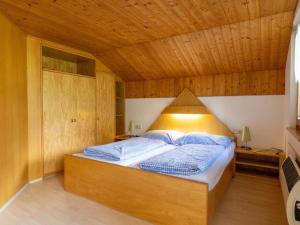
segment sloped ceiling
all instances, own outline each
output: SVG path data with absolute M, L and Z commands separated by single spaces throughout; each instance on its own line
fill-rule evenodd
M 126 81 L 159 79 L 163 78 L 238 73 L 255 71 L 284 69 L 292 27 L 292 22 L 297 0 L 41 0 L 0 0 L 0 9 L 27 33 L 46 39 L 89 51 L 97 56 L 113 71 Z

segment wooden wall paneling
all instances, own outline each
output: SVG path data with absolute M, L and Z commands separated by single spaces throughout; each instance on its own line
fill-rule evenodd
M 282 75 L 280 71 L 278 71 L 277 74 L 277 84 L 276 82 L 277 90 L 276 88 L 277 93 L 279 93 L 284 94 L 285 92 L 285 76 Z
M 29 180 L 34 180 L 43 177 L 43 151 L 42 134 L 43 136 L 42 127 L 43 114 L 42 103 L 42 86 L 41 63 L 41 40 L 30 36 L 27 36 L 27 85 L 28 107 L 28 172 Z
M 0 25 L 1 29 L 0 42 L 0 48 L 1 50 L 0 59 L 0 125 L 1 129 L 0 134 L 0 208 L 7 201 L 27 183 L 28 179 L 28 124 L 27 113 L 26 58 L 26 35 L 15 25 L 11 22 L 0 12 Z
M 146 3 L 142 2 L 125 2 L 116 0 L 112 1 L 99 3 L 88 0 L 81 4 L 73 4 L 67 1 L 59 2 L 43 2 L 33 3 L 29 0 L 2 0 L 0 3 L 0 9 L 6 12 L 13 21 L 28 33 L 67 44 L 68 43 L 86 50 L 101 52 L 104 49 L 151 41 L 163 38 L 229 24 L 258 18 L 288 11 L 295 11 L 297 0 L 286 1 L 284 0 L 277 0 L 275 4 L 273 0 L 256 0 L 244 2 L 238 1 L 228 1 L 212 2 L 208 0 L 199 2 L 188 0 L 182 0 L 174 2 L 164 2 L 153 0 Z M 75 34 L 70 37 L 70 33 Z
M 43 71 L 43 134 L 44 142 L 44 175 L 46 175 L 61 171 L 63 168 L 63 158 L 64 154 L 71 153 L 76 151 L 76 139 L 75 141 L 76 133 L 76 127 L 77 123 L 73 120 L 77 118 L 77 103 L 76 99 L 77 95 L 77 83 L 78 81 L 76 76 L 67 75 L 55 72 Z
M 126 98 L 138 98 L 171 97 L 175 97 L 185 88 L 189 89 L 198 96 L 229 96 L 252 95 L 284 95 L 284 89 L 285 75 L 284 70 L 273 70 L 271 71 L 264 71 L 248 72 L 228 74 L 208 75 L 196 77 L 173 78 L 169 79 L 162 79 L 147 81 L 126 82 Z
M 282 58 L 286 59 L 292 26 L 293 12 L 283 13 L 213 28 L 144 43 L 122 47 L 99 54 L 99 58 L 114 68 L 118 67 L 117 71 L 126 81 L 141 80 L 128 75 L 129 70 L 127 65 L 136 70 L 143 80 L 160 79 L 174 77 L 187 77 L 207 75 L 226 74 L 270 70 L 280 70 L 285 68 L 285 62 Z M 112 56 L 117 55 L 117 58 Z
M 101 144 L 108 143 L 113 141 L 115 137 L 115 86 L 116 76 L 98 61 L 96 63 L 101 64 L 97 66 L 96 76 L 97 84 L 96 88 L 97 96 L 96 94 L 97 108 L 97 136 L 96 140 L 97 144 Z
M 87 146 L 92 146 L 96 144 L 96 78 L 80 77 L 75 77 L 76 87 L 76 109 L 77 113 L 76 117 L 76 133 L 74 139 L 75 145 L 73 148 L 74 151 L 81 151 Z
M 190 0 L 172 2 L 164 2 L 152 0 L 144 4 L 140 2 L 126 2 L 115 0 L 99 4 L 94 1 L 88 0 L 81 4 L 72 4 L 68 2 L 41 2 L 33 3 L 29 0 L 19 0 L 13 1 L 1 0 L 0 7 L 4 12 L 27 32 L 34 35 L 87 50 L 96 55 L 119 76 L 126 81 L 149 80 L 176 77 L 190 77 L 204 75 L 228 74 L 269 70 L 284 70 L 287 56 L 295 8 L 298 0 L 263 0 L 239 1 L 234 0 L 228 1 L 212 2 L 208 0 L 198 2 Z M 74 18 L 73 14 L 80 15 Z
M 214 76 L 213 89 L 213 95 L 216 96 L 224 96 L 225 94 L 226 88 L 225 90 L 226 81 L 225 83 L 226 79 L 226 78 L 224 74 L 221 74 Z

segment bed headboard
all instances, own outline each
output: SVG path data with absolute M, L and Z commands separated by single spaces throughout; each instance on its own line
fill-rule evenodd
M 213 114 L 207 108 L 189 89 L 184 89 L 182 93 L 178 95 L 178 96 L 170 105 L 165 108 L 155 122 L 150 126 L 149 130 L 163 130 L 168 129 L 177 130 L 185 132 L 195 131 L 206 132 L 220 135 L 229 136 L 235 138 L 234 134 L 230 130 L 230 129 Z

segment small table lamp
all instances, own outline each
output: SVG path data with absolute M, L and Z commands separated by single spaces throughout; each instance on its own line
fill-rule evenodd
M 134 121 L 130 120 L 128 128 L 129 134 L 132 135 L 133 134 L 134 126 L 133 122 Z
M 251 141 L 251 138 L 250 131 L 249 127 L 245 126 L 246 127 L 243 127 L 242 135 L 241 139 L 244 145 L 242 146 L 241 147 L 247 150 L 252 150 L 250 149 L 252 148 L 247 146 L 247 142 Z

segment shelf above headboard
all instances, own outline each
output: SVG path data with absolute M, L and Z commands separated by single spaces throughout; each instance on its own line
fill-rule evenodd
M 214 134 L 227 136 L 235 138 L 234 134 L 232 133 L 230 129 L 211 112 L 189 89 L 185 89 L 170 105 L 166 107 L 154 123 L 151 125 L 149 130 L 164 130 L 168 129 L 181 131 L 186 132 L 195 132 L 193 131 L 205 132 Z

